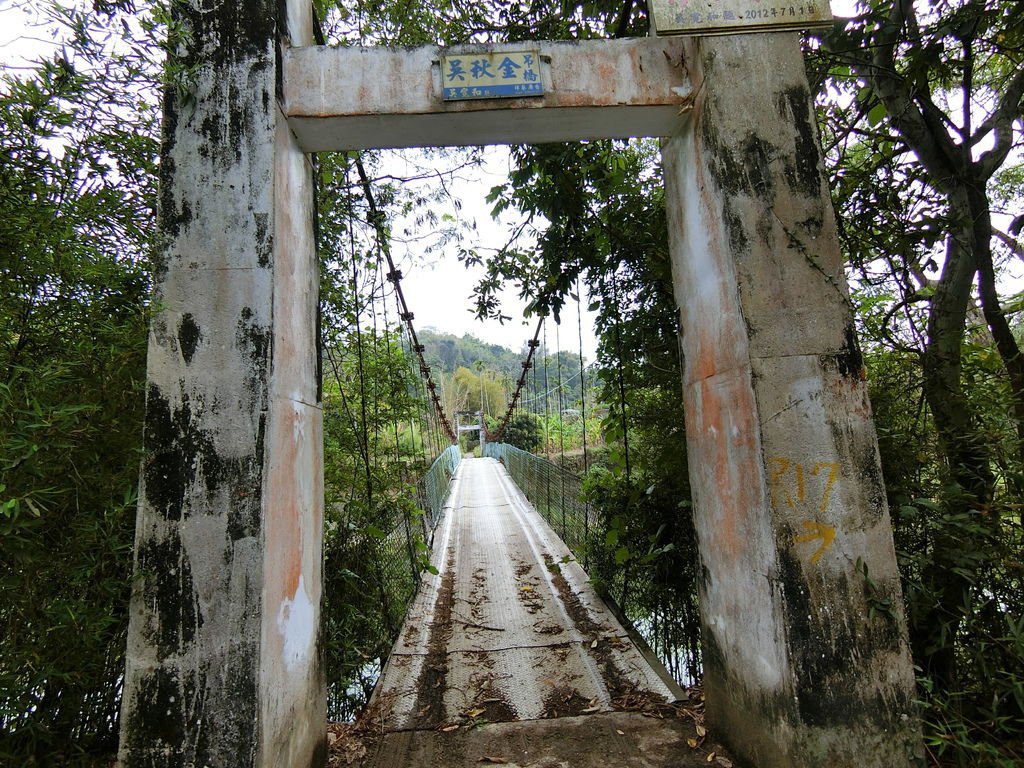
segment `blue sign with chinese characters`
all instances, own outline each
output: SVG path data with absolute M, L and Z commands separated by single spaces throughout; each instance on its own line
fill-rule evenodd
M 480 53 L 442 55 L 440 63 L 443 95 L 443 100 L 457 100 L 538 96 L 544 93 L 541 76 L 539 55 L 536 50 Z

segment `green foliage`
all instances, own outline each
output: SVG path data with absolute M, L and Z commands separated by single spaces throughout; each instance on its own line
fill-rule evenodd
M 984 440 L 1003 476 L 991 506 L 979 510 L 959 486 L 950 483 L 930 414 L 923 406 L 922 383 L 916 357 L 875 346 L 867 354 L 872 396 L 902 578 L 913 652 L 920 670 L 919 681 L 923 698 L 926 742 L 937 760 L 956 766 L 1016 765 L 1021 758 L 1024 721 L 1024 648 L 1020 631 L 1024 598 L 1024 573 L 1019 556 L 1024 549 L 1015 430 L 1005 415 L 1009 396 L 1005 382 L 992 372 L 1001 364 L 989 346 L 965 346 L 964 375 L 973 404 L 984 417 Z M 941 658 L 956 671 L 952 682 L 939 680 L 928 668 L 928 658 Z
M 73 755 L 107 751 L 115 744 L 120 681 L 123 671 L 141 421 L 144 325 L 139 321 L 129 334 L 135 338 L 106 339 L 111 346 L 99 349 L 85 340 L 59 362 L 41 362 L 31 370 L 16 369 L 11 383 L 0 386 L 0 634 L 4 639 L 0 651 L 0 756 L 72 761 Z M 92 359 L 68 361 L 79 354 Z
M 542 443 L 541 429 L 537 418 L 528 413 L 521 413 L 510 418 L 503 436 L 503 441 L 522 450 L 534 453 L 541 447 Z
M 1020 3 L 997 0 L 942 0 L 926 5 L 876 0 L 860 4 L 858 16 L 810 46 L 812 78 L 821 85 L 820 109 L 842 240 L 859 286 L 856 295 L 872 381 L 872 393 L 904 587 L 913 653 L 925 699 L 926 740 L 936 761 L 958 765 L 1017 765 L 1022 758 L 1021 647 L 1005 629 L 1019 624 L 1021 599 L 1020 548 L 1024 458 L 1024 363 L 1007 309 L 1018 304 L 999 281 L 1000 260 L 1017 246 L 1000 228 L 1000 213 L 1020 217 L 1020 105 L 1024 89 L 1024 16 Z
M 344 188 L 352 158 L 341 154 L 321 157 L 321 292 L 322 342 L 325 370 L 323 387 L 325 500 L 323 632 L 329 693 L 329 718 L 350 720 L 365 703 L 395 640 L 407 607 L 416 590 L 421 572 L 429 568 L 425 539 L 428 531 L 415 484 L 439 450 L 407 348 L 408 342 L 397 327 L 395 313 L 381 298 L 385 291 L 384 266 L 376 227 L 358 217 L 359 198 Z
M 413 485 L 418 474 L 426 468 L 422 440 L 417 454 L 402 453 L 402 445 L 415 444 L 414 421 L 420 403 L 412 392 L 413 374 L 396 332 L 382 338 L 370 328 L 335 326 L 325 330 L 331 346 L 326 349 L 329 371 L 324 383 L 325 569 L 323 616 L 327 667 L 333 718 L 351 717 L 368 695 L 375 679 L 372 670 L 385 662 L 424 564 L 421 557 L 425 530 Z
M 412 372 L 401 347 L 394 340 L 386 344 L 368 330 L 358 357 L 354 329 L 333 332 L 332 370 L 324 385 L 325 540 L 324 545 L 325 573 L 323 613 L 326 660 L 333 718 L 350 718 L 367 699 L 379 669 L 386 660 L 426 563 L 423 558 L 425 529 L 413 484 L 426 465 L 420 456 L 402 452 L 403 431 L 410 432 L 419 402 L 411 393 Z
M 316 5 L 326 22 L 326 32 L 329 39 L 361 44 L 398 45 L 481 43 L 547 39 L 583 39 L 616 36 L 643 36 L 648 30 L 646 7 L 624 14 L 622 3 L 607 0 L 578 4 L 567 2 L 556 4 L 520 4 L 499 0 L 487 0 L 471 4 L 453 4 L 435 1 L 423 2 L 399 0 L 395 2 L 354 6 L 334 0 L 317 0 Z
M 477 315 L 481 317 L 498 317 L 493 295 L 504 282 L 516 283 L 523 297 L 531 300 L 529 311 L 558 319 L 565 300 L 576 297 L 576 278 L 585 278 L 590 295 L 598 299 L 592 309 L 599 310 L 601 329 L 613 325 L 619 310 L 634 310 L 637 315 L 663 302 L 662 285 L 671 288 L 670 280 L 662 281 L 657 273 L 669 274 L 669 267 L 662 185 L 657 165 L 657 146 L 652 142 L 622 142 L 601 141 L 582 144 L 555 144 L 513 148 L 512 155 L 516 165 L 507 184 L 491 190 L 496 212 L 513 204 L 531 219 L 546 219 L 551 224 L 538 234 L 537 247 L 522 251 L 503 249 L 487 262 L 488 275 L 476 288 Z M 646 274 L 645 288 L 655 287 L 654 295 L 632 291 L 625 283 Z
M 575 408 L 566 409 L 561 412 L 552 412 L 546 417 L 536 417 L 540 425 L 539 429 L 541 434 L 538 449 L 550 459 L 554 461 L 560 461 L 563 454 L 571 454 L 582 453 L 585 437 L 588 453 L 602 445 L 604 437 L 601 427 L 602 419 L 591 411 L 595 397 L 591 402 L 585 417 L 582 410 Z
M 698 563 L 685 475 L 669 478 L 652 466 L 627 478 L 624 474 L 597 467 L 585 477 L 584 497 L 597 514 L 600 525 L 595 531 L 586 553 L 589 574 L 599 588 L 612 597 L 680 681 L 694 681 L 700 676 L 700 626 L 697 601 Z
M 385 474 L 373 477 L 378 489 L 393 488 L 372 501 L 356 498 L 343 505 L 334 504 L 328 510 L 325 521 L 323 631 L 332 719 L 351 719 L 366 702 L 379 672 L 389 655 L 409 603 L 415 593 L 420 573 L 428 568 L 420 511 L 412 501 L 413 490 Z
M 24 765 L 89 765 L 116 746 L 129 591 L 137 477 L 141 445 L 148 283 L 146 272 L 155 205 L 156 111 L 138 102 L 154 75 L 149 61 L 154 49 L 150 37 L 128 38 L 114 53 L 102 43 L 124 18 L 116 8 L 95 12 L 44 4 L 37 7 L 67 40 L 60 52 L 20 76 L 0 80 L 0 295 L 0 763 Z
M 467 333 L 460 337 L 427 329 L 418 330 L 418 338 L 425 347 L 425 357 L 430 365 L 446 372 L 453 372 L 461 366 L 475 372 L 477 365 L 482 364 L 484 370 L 495 375 L 500 380 L 512 380 L 519 375 L 522 355 L 496 344 L 486 343 Z
M 456 369 L 448 381 L 449 385 L 457 389 L 460 394 L 458 399 L 460 406 L 457 410 L 462 411 L 477 412 L 483 409 L 485 415 L 500 416 L 504 414 L 510 395 L 510 382 L 508 378 L 499 379 L 494 372 L 487 370 L 480 361 L 475 367 L 477 371 L 461 366 Z
M 929 4 L 866 2 L 859 18 L 812 46 L 812 73 L 835 99 L 821 109 L 843 241 L 859 284 L 858 303 L 916 661 L 920 665 L 927 741 L 935 759 L 958 765 L 1020 765 L 1024 727 L 1024 591 L 1021 561 L 1024 458 L 1018 363 L 998 318 L 1011 303 L 970 288 L 1015 249 L 1021 219 L 1020 108 L 1024 6 L 1010 1 L 940 1 Z M 193 72 L 157 70 L 155 39 L 166 31 L 171 45 L 187 42 L 163 9 L 130 2 L 101 2 L 89 7 L 40 5 L 68 41 L 61 51 L 21 78 L 4 77 L 0 91 L 0 453 L 0 762 L 74 765 L 110 750 L 116 737 L 143 391 L 148 253 L 154 228 L 157 109 L 150 88 L 162 81 L 188 103 Z M 697 671 L 696 558 L 688 500 L 676 333 L 657 146 L 652 142 L 604 142 L 515 148 L 513 177 L 489 196 L 496 210 L 514 204 L 538 227 L 536 248 L 512 244 L 490 260 L 478 290 L 477 314 L 498 317 L 497 288 L 511 282 L 531 303 L 531 311 L 556 318 L 584 283 L 599 315 L 601 397 L 608 466 L 591 472 L 586 488 L 601 523 L 585 553 L 598 580 L 666 648 L 686 648 L 690 675 Z M 325 641 L 337 712 L 346 712 L 344 686 L 366 684 L 388 650 L 425 560 L 424 528 L 411 486 L 442 446 L 394 322 L 369 299 L 384 294 L 377 228 L 357 223 L 367 217 L 346 155 L 320 157 L 325 383 L 326 526 Z M 487 2 L 470 6 L 404 2 L 357 6 L 315 0 L 334 40 L 401 44 L 598 37 L 646 32 L 646 15 L 609 2 L 553 7 Z M 484 384 L 485 409 L 518 373 L 518 359 L 465 337 L 456 343 L 424 335 L 432 362 L 458 374 L 468 399 Z M 510 425 L 505 439 L 527 450 L 578 445 L 567 394 L 534 386 L 534 417 L 521 413 Z M 427 200 L 406 198 L 398 187 L 377 185 L 381 210 L 424 210 Z M 576 358 L 541 354 L 534 369 L 577 371 Z M 998 207 L 1017 219 L 1008 234 L 983 229 Z M 919 113 L 927 130 L 915 133 L 907 121 Z

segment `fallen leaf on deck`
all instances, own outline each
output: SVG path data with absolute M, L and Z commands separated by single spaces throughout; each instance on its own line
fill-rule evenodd
M 716 752 L 711 752 L 707 755 L 706 760 L 706 762 L 709 763 L 714 762 L 716 756 Z
M 451 732 L 458 729 L 460 726 L 457 724 L 453 724 L 449 725 L 443 726 L 440 729 L 441 732 Z
M 625 735 L 623 730 L 616 729 L 616 733 L 619 735 Z
M 724 768 L 733 768 L 734 763 L 733 765 L 732 761 L 726 758 L 719 756 L 717 759 L 717 763 Z
M 692 749 L 696 749 L 699 745 L 700 742 L 694 738 L 688 738 L 687 741 L 688 746 Z
M 696 730 L 698 737 L 703 738 L 705 737 L 707 732 L 705 727 L 699 724 L 696 725 Z
M 491 764 L 507 764 L 507 760 L 501 757 L 490 756 L 486 756 L 481 757 L 478 762 L 481 762 Z
M 465 716 L 471 718 L 475 718 L 487 711 L 483 708 L 477 708 L 475 709 L 469 710 L 464 713 Z

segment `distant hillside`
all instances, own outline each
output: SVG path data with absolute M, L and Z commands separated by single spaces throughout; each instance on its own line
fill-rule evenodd
M 476 361 L 483 361 L 485 370 L 506 374 L 513 380 L 517 379 L 521 371 L 521 362 L 526 358 L 526 349 L 515 351 L 499 345 L 485 342 L 468 333 L 460 337 L 451 334 L 438 332 L 429 328 L 417 331 L 418 338 L 425 348 L 426 361 L 434 368 L 450 373 L 462 366 L 473 370 Z M 551 349 L 546 357 L 550 376 L 554 378 L 559 357 L 562 377 L 572 377 L 579 372 L 579 359 L 577 351 L 563 351 L 557 355 Z M 536 364 L 539 370 L 543 370 L 545 359 L 543 344 L 536 358 Z
M 514 351 L 497 344 L 487 343 L 469 334 L 465 334 L 461 337 L 428 329 L 416 330 L 419 341 L 425 346 L 425 356 L 428 364 L 437 369 L 450 373 L 463 366 L 472 370 L 476 361 L 483 361 L 485 369 L 507 374 L 511 379 L 518 377 L 524 357 L 520 352 Z
M 487 343 L 467 333 L 461 337 L 424 328 L 416 334 L 425 348 L 424 353 L 427 362 L 436 373 L 459 376 L 456 372 L 459 368 L 466 368 L 475 376 L 478 361 L 482 361 L 484 370 L 490 372 L 487 378 L 497 390 L 490 393 L 485 401 L 485 410 L 495 416 L 502 414 L 515 381 L 520 377 L 525 350 L 517 352 L 496 344 Z M 535 361 L 520 403 L 530 410 L 540 413 L 555 412 L 563 408 L 576 408 L 581 406 L 580 388 L 583 384 L 590 392 L 586 398 L 592 405 L 598 401 L 597 378 L 592 371 L 581 379 L 578 352 L 563 351 L 559 354 L 544 355 L 541 347 Z M 474 410 L 479 407 L 478 386 L 474 383 L 466 387 L 465 402 L 445 402 L 449 408 Z M 558 381 L 563 382 L 563 388 L 559 392 Z M 448 389 L 449 396 L 456 390 Z

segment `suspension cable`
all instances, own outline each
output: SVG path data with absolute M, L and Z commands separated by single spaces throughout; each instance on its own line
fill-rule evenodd
M 380 261 L 380 254 L 378 249 L 372 275 L 369 302 L 371 320 L 373 357 L 375 361 L 380 359 L 377 307 L 377 282 L 380 271 L 377 267 Z M 380 459 L 379 445 L 380 447 L 382 424 L 379 418 L 380 408 L 381 388 L 382 384 L 380 375 L 374 375 L 372 379 L 373 391 L 373 417 L 372 430 L 373 438 L 371 455 L 375 458 L 379 469 Z M 383 297 L 384 280 L 381 278 L 381 293 Z
M 364 356 L 361 323 L 361 310 L 359 296 L 358 271 L 355 250 L 355 244 L 353 228 L 349 225 L 349 238 L 353 301 L 355 305 L 355 322 L 357 357 L 357 369 L 359 377 L 359 385 L 361 420 L 361 432 L 364 449 L 363 453 L 367 501 L 372 507 L 373 499 L 373 490 L 369 436 L 367 425 L 367 410 L 364 368 Z
M 582 321 L 581 302 L 578 275 L 576 281 L 576 303 L 577 315 L 578 349 L 580 372 L 580 389 L 583 457 L 582 475 L 588 474 L 589 464 L 587 443 L 586 379 L 582 346 Z M 590 532 L 590 503 L 586 502 L 583 509 L 584 540 L 589 542 Z M 584 552 L 584 569 L 589 569 L 589 546 Z
M 545 394 L 544 401 L 544 451 L 545 457 L 549 453 L 550 447 L 550 409 L 549 396 Z M 544 389 L 550 392 L 549 386 L 548 365 L 550 355 L 547 340 L 546 324 L 543 325 L 543 382 Z
M 556 321 L 555 326 L 556 350 L 556 368 L 558 395 L 558 429 L 561 473 L 559 471 L 560 485 L 560 502 L 562 530 L 561 534 L 564 541 L 566 534 L 565 489 L 565 439 L 564 408 L 562 385 L 560 335 L 560 323 Z
M 582 343 L 582 322 L 581 303 L 579 287 L 579 279 L 577 275 L 576 282 L 577 320 L 578 338 L 578 346 L 580 373 L 581 408 L 582 428 L 583 468 L 584 474 L 589 468 L 587 449 L 587 433 L 586 388 L 586 381 Z
M 620 405 L 620 418 L 624 451 L 625 473 L 627 484 L 631 478 L 630 452 L 628 436 L 628 427 L 626 411 L 626 393 L 623 369 L 621 331 L 619 320 L 621 311 L 619 301 L 618 286 L 615 272 L 611 273 L 613 302 L 615 309 L 614 332 L 615 337 L 617 366 L 617 375 Z
M 552 393 L 560 391 L 564 392 L 567 385 L 576 379 L 581 377 L 584 369 L 581 366 L 581 370 L 564 379 L 561 384 L 557 384 L 546 392 L 520 400 L 520 405 L 527 403 L 531 403 Z M 596 365 L 596 361 L 586 365 L 585 368 L 591 368 Z
M 398 396 L 398 390 L 395 377 L 395 360 L 390 335 L 390 326 L 388 314 L 386 285 L 383 279 L 381 283 L 382 295 L 381 300 L 384 318 L 384 340 L 388 364 L 387 368 L 389 375 L 388 397 L 394 403 Z M 400 436 L 399 431 L 398 408 L 393 405 L 392 409 L 392 420 L 395 444 L 395 455 L 401 474 L 402 466 L 402 457 Z M 378 274 L 382 272 L 380 255 L 378 252 L 376 261 Z
M 508 425 L 513 413 L 519 402 L 522 390 L 526 383 L 529 371 L 533 365 L 533 360 L 536 350 L 539 345 L 539 337 L 545 318 L 542 314 L 538 321 L 533 337 L 528 343 L 528 353 L 525 361 L 521 363 L 522 369 L 513 394 L 499 427 L 492 436 L 488 436 L 488 440 L 495 442 L 500 442 Z
M 384 218 L 376 203 L 369 180 L 360 156 L 356 154 L 355 163 L 360 181 L 370 212 L 370 221 L 376 232 L 378 247 L 385 258 L 390 270 L 386 278 L 393 283 L 400 305 L 400 318 L 405 323 L 412 341 L 413 349 L 419 360 L 421 375 L 425 378 L 436 415 L 451 444 L 457 443 L 457 436 L 437 394 L 437 388 L 431 376 L 431 369 L 424 357 L 425 347 L 419 343 L 413 323 L 414 316 L 409 307 L 401 287 L 402 272 L 396 268 L 390 249 L 390 242 L 384 230 Z
M 425 403 L 425 394 L 421 399 L 422 385 L 422 379 L 416 376 L 415 380 L 417 389 L 416 399 L 417 415 L 420 424 L 419 447 L 417 449 L 417 438 L 415 426 L 411 418 L 409 425 L 412 455 L 414 461 L 419 460 L 425 460 L 426 456 L 425 431 L 429 431 L 426 415 L 422 408 Z M 399 344 L 402 345 L 403 357 L 407 354 L 411 357 L 412 349 L 405 350 L 411 343 L 399 324 L 398 328 L 399 338 Z M 394 298 L 396 313 L 400 314 L 400 306 L 397 296 L 397 291 L 391 291 Z

